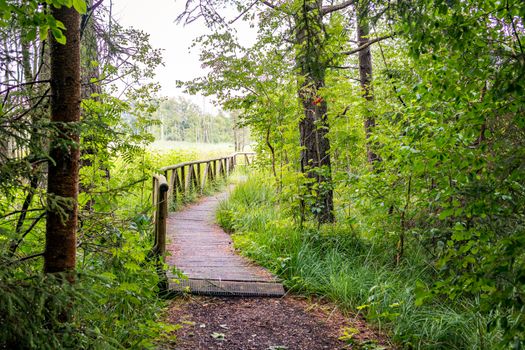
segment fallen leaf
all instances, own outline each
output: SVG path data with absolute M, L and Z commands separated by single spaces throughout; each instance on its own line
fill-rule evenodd
M 220 340 L 225 340 L 225 334 L 223 333 L 219 333 L 215 332 L 210 335 L 215 339 Z

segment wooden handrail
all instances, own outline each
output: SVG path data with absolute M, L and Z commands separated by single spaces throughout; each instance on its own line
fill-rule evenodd
M 166 249 L 166 225 L 168 213 L 168 203 L 177 199 L 178 196 L 184 197 L 193 190 L 197 190 L 202 194 L 207 184 L 222 177 L 225 178 L 233 171 L 238 164 L 237 157 L 244 156 L 244 165 L 250 165 L 255 155 L 255 152 L 237 152 L 228 156 L 216 158 L 179 163 L 161 168 L 162 175 L 157 174 L 153 175 L 153 191 L 152 195 L 154 211 L 154 233 L 155 241 L 152 252 L 159 256 L 164 256 Z

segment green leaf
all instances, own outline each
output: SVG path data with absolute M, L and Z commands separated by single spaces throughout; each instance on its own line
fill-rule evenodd
M 73 0 L 73 6 L 80 14 L 84 14 L 87 12 L 87 8 L 86 3 L 84 0 Z
M 64 24 L 60 21 L 56 20 L 58 21 L 54 21 L 54 25 L 57 26 L 55 27 L 63 30 L 66 30 L 66 28 Z
M 51 29 L 53 36 L 57 42 L 63 45 L 66 44 L 66 38 L 62 31 L 56 28 L 53 28 Z
M 35 40 L 36 38 L 37 33 L 36 32 L 36 28 L 33 28 L 26 34 L 25 39 L 30 42 L 31 41 Z
M 428 298 L 432 295 L 429 292 L 427 287 L 422 281 L 418 280 L 417 282 L 416 280 L 415 297 L 416 297 L 415 301 L 415 305 L 418 306 L 422 306 L 427 298 Z
M 39 32 L 40 40 L 42 41 L 47 39 L 48 35 L 49 26 L 45 25 L 44 25 L 39 28 Z

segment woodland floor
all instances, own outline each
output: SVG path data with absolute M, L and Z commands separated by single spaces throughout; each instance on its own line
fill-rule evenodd
M 299 297 L 269 298 L 227 298 L 189 296 L 172 300 L 167 311 L 167 319 L 170 323 L 182 325 L 176 333 L 178 339 L 172 349 L 188 350 L 193 349 L 263 350 L 309 350 L 332 349 L 391 349 L 385 337 L 367 327 L 366 323 L 359 317 L 344 317 L 338 309 L 329 304 L 314 302 Z M 346 331 L 355 334 L 352 341 L 344 341 L 339 339 Z

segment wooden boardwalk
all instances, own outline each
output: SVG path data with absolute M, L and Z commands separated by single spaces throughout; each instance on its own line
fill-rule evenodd
M 168 270 L 169 286 L 172 291 L 179 292 L 188 291 L 195 294 L 232 296 L 284 296 L 284 288 L 271 273 L 235 253 L 230 236 L 221 229 L 215 222 L 215 212 L 220 201 L 227 198 L 228 193 L 226 192 L 213 196 L 206 197 L 178 212 L 170 213 L 167 219 L 167 255 L 166 260 L 171 269 L 174 265 L 189 279 L 178 279 L 172 272 Z

